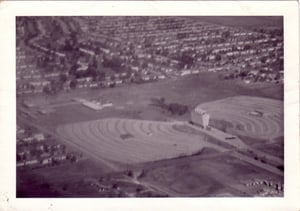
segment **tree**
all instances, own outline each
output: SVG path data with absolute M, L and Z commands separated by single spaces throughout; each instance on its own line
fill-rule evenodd
M 266 62 L 267 58 L 265 57 L 263 57 L 259 60 L 264 64 Z
M 114 75 L 114 74 L 110 76 L 110 78 L 113 82 L 116 78 Z
M 51 93 L 51 91 L 50 86 L 46 86 L 43 88 L 43 92 L 48 95 L 52 94 Z
M 95 68 L 93 69 L 98 69 L 98 62 L 96 58 L 97 57 L 93 57 L 93 59 L 91 63 L 91 67 Z
M 68 188 L 68 184 L 64 184 L 62 188 L 63 191 L 66 191 Z
M 247 44 L 244 46 L 244 50 L 247 50 L 251 49 L 251 45 Z
M 67 75 L 62 73 L 63 74 L 60 74 L 59 80 L 63 83 L 65 83 L 67 80 Z
M 94 65 L 89 65 L 85 73 L 85 76 L 89 76 L 95 78 L 96 78 L 97 74 L 97 70 L 96 72 L 95 67 L 92 66 Z
M 111 68 L 116 71 L 119 71 L 121 67 L 122 63 L 122 60 L 118 57 L 108 58 L 104 57 L 103 66 L 106 67 Z
M 230 32 L 228 30 L 223 32 L 222 31 L 221 37 L 222 35 L 222 38 L 226 39 L 230 36 Z
M 118 189 L 118 186 L 115 182 L 112 186 L 112 189 Z
M 75 89 L 77 87 L 77 83 L 78 83 L 76 79 L 73 79 L 70 83 L 70 87 L 71 89 Z
M 190 55 L 186 53 L 183 53 L 180 59 L 180 61 L 181 61 L 183 65 L 188 65 L 189 67 L 193 65 L 194 63 L 194 58 Z
M 35 90 L 35 86 L 31 84 L 30 83 L 29 87 L 32 92 Z
M 216 61 L 220 61 L 222 58 L 220 54 L 217 54 L 215 58 Z
M 106 75 L 105 72 L 101 71 L 99 73 L 98 71 L 96 77 L 93 77 L 93 81 L 95 81 L 99 82 L 104 80 Z
M 242 79 L 243 78 L 247 76 L 247 72 L 246 71 L 242 71 L 239 75 Z
M 76 72 L 79 66 L 78 64 L 73 64 L 70 69 L 69 72 L 70 75 L 74 75 Z
M 63 83 L 59 80 L 51 80 L 50 83 L 50 93 L 53 95 L 57 94 L 57 93 L 63 89 Z
M 132 170 L 128 170 L 127 175 L 129 177 L 133 177 L 133 173 Z
M 162 96 L 159 100 L 159 102 L 161 105 L 165 104 L 165 98 L 163 97 Z
M 20 155 L 18 153 L 17 155 L 17 159 L 16 157 L 17 161 L 21 161 L 22 159 Z
M 102 71 L 98 74 L 98 80 L 101 81 L 105 79 L 106 75 L 106 73 Z
M 66 61 L 67 62 L 65 57 L 59 57 L 59 63 L 64 66 L 66 65 Z
M 74 154 L 70 159 L 70 160 L 72 163 L 77 162 L 77 158 Z
M 177 103 L 172 103 L 168 105 L 168 110 L 173 114 L 181 115 L 185 114 L 188 110 L 188 107 L 186 105 L 182 105 Z

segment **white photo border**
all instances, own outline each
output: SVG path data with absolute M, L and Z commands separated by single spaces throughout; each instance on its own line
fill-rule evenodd
M 64 210 L 68 209 L 77 210 L 150 210 L 219 210 L 232 210 L 294 211 L 299 210 L 300 183 L 299 170 L 300 166 L 299 157 L 299 25 L 298 1 L 292 1 L 1 1 L 0 6 L 0 68 L 1 72 L 0 83 L 0 129 L 1 133 L 0 138 L 0 210 Z M 284 185 L 284 197 L 280 198 L 132 198 L 116 198 L 112 199 L 96 198 L 81 198 L 63 199 L 59 198 L 35 199 L 24 199 L 16 198 L 16 169 L 15 152 L 16 110 L 15 59 L 15 22 L 16 16 L 91 16 L 89 15 L 100 16 L 106 15 L 113 16 L 133 16 L 137 15 L 148 16 L 232 16 L 284 16 L 284 22 L 284 126 L 284 146 L 285 150 L 284 157 L 285 162 Z

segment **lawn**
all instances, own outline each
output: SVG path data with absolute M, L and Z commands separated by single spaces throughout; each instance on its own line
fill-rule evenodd
M 81 194 L 89 188 L 86 187 L 81 187 L 81 189 L 75 189 L 76 186 L 81 184 L 82 180 L 85 178 L 96 178 L 106 174 L 109 172 L 106 168 L 100 166 L 99 164 L 92 160 L 82 160 L 77 163 L 68 163 L 57 166 L 41 168 L 32 170 L 28 169 L 22 170 L 18 169 L 17 174 L 17 197 L 57 197 L 66 196 L 70 195 L 77 196 Z M 93 193 L 89 191 L 87 195 L 91 194 Z
M 173 163 L 169 163 L 166 165 L 162 165 L 146 172 L 145 176 L 142 180 L 164 189 L 175 195 L 186 196 L 199 196 L 197 197 L 206 196 L 213 196 L 221 194 L 229 194 L 235 196 L 250 196 L 254 193 L 243 185 L 245 181 L 253 181 L 256 179 L 268 179 L 283 183 L 282 178 L 272 175 L 272 174 L 245 162 L 225 154 L 220 154 L 219 156 L 205 157 L 200 156 L 183 158 L 178 162 L 175 159 Z

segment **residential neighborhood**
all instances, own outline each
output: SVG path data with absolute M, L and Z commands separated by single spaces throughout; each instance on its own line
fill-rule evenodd
M 58 142 L 53 137 L 42 132 L 34 128 L 30 127 L 23 127 L 18 125 L 17 128 L 17 168 L 38 168 L 62 164 L 65 162 L 75 162 L 82 158 L 82 154 L 78 152 L 70 152 L 65 145 Z
M 17 27 L 17 31 L 20 35 L 20 41 L 17 41 L 17 94 L 21 95 L 45 93 L 50 94 L 73 89 L 98 89 L 115 87 L 127 83 L 141 83 L 175 77 L 179 77 L 202 72 L 215 72 L 221 74 L 224 80 L 238 79 L 248 83 L 262 82 L 277 83 L 283 83 L 283 38 L 278 30 L 265 33 L 253 31 L 248 31 L 242 28 L 231 27 L 198 21 L 185 17 L 102 17 L 98 20 L 94 17 L 45 17 L 41 18 L 29 17 L 23 17 Z

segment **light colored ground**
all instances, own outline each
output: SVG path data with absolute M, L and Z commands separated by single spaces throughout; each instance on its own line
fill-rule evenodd
M 207 111 L 210 115 L 211 119 L 222 120 L 232 123 L 234 127 L 228 131 L 238 135 L 246 136 L 263 139 L 270 139 L 278 137 L 283 135 L 283 102 L 278 100 L 274 100 L 265 98 L 244 96 L 237 96 L 235 97 L 231 97 L 211 102 L 200 104 L 199 107 Z M 250 115 L 248 114 L 253 111 L 258 111 L 263 113 L 263 116 L 258 116 Z M 238 129 L 236 125 L 242 125 L 242 129 Z
M 105 119 L 69 124 L 58 127 L 57 132 L 63 138 L 69 140 L 94 155 L 107 160 L 131 164 L 171 158 L 177 157 L 183 155 L 190 155 L 200 151 L 204 146 L 212 147 L 209 143 L 202 141 L 204 136 L 192 134 L 188 134 L 174 129 L 173 124 L 184 124 L 182 123 L 174 123 L 153 121 L 137 120 L 111 118 L 109 119 Z

